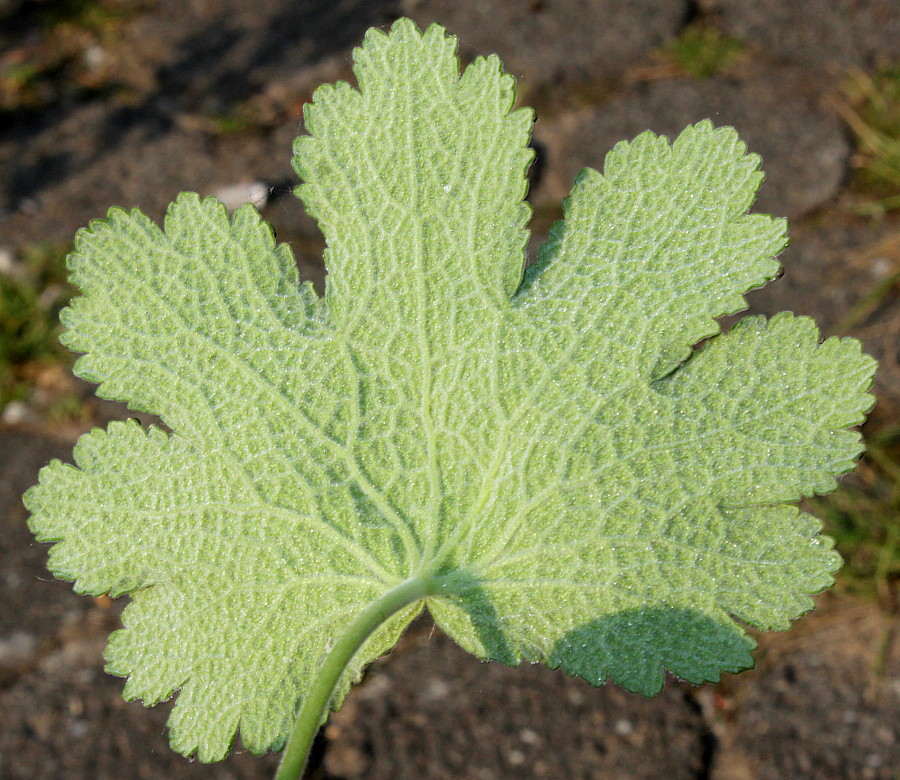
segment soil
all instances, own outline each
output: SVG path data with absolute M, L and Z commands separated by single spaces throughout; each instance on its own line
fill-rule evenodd
M 896 54 L 900 8 L 896 0 L 785 2 L 614 2 L 503 0 L 487 6 L 476 0 L 265 0 L 144 0 L 87 32 L 71 25 L 46 35 L 46 4 L 37 0 L 0 0 L 0 68 L 28 58 L 55 62 L 37 92 L 15 110 L 0 113 L 0 249 L 14 258 L 29 244 L 70 241 L 75 230 L 113 205 L 140 208 L 157 220 L 177 192 L 239 193 L 256 181 L 269 188 L 264 214 L 294 249 L 302 274 L 322 288 L 321 235 L 290 193 L 290 142 L 301 128 L 300 109 L 318 83 L 350 77 L 350 50 L 369 26 L 386 24 L 402 12 L 425 24 L 437 18 L 463 39 L 463 57 L 497 51 L 539 110 L 531 196 L 537 246 L 580 165 L 598 166 L 613 143 L 647 128 L 668 135 L 703 117 L 735 125 L 770 172 L 759 207 L 792 218 L 792 245 L 783 253 L 784 278 L 747 296 L 752 311 L 769 314 L 786 309 L 814 316 L 827 334 L 839 329 L 873 287 L 900 268 L 900 221 L 859 217 L 854 210 L 852 134 L 832 103 L 847 66 L 871 69 Z M 670 678 L 661 696 L 647 700 L 612 686 L 598 688 L 538 666 L 516 669 L 478 662 L 423 619 L 413 625 L 395 650 L 375 664 L 320 735 L 309 777 L 333 780 L 405 778 L 673 778 L 721 780 L 897 780 L 900 763 L 900 658 L 896 619 L 885 606 L 825 594 L 816 610 L 787 633 L 761 636 L 755 671 L 696 688 Z M 45 569 L 46 547 L 32 541 L 20 497 L 50 458 L 70 459 L 73 440 L 91 425 L 134 415 L 118 404 L 90 400 L 91 386 L 59 375 L 34 387 L 29 414 L 0 424 L 0 779 L 271 778 L 277 757 L 253 757 L 239 747 L 220 765 L 193 764 L 169 750 L 164 726 L 171 703 L 149 710 L 121 699 L 122 681 L 102 672 L 104 639 L 118 624 L 121 601 L 80 597 Z M 895 422 L 900 401 L 900 302 L 888 296 L 841 332 L 858 336 L 881 362 L 875 423 Z M 658 52 L 698 15 L 745 42 L 749 56 L 709 79 L 690 80 Z M 57 385 L 86 401 L 82 415 L 62 423 L 41 413 Z

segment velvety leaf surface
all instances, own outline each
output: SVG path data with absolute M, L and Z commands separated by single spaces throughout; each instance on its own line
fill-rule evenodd
M 208 761 L 224 757 L 237 729 L 254 752 L 280 746 L 323 658 L 349 621 L 386 592 L 412 577 L 445 578 L 446 591 L 426 600 L 437 622 L 469 651 L 508 663 L 540 661 L 599 684 L 608 679 L 649 695 L 660 690 L 664 668 L 697 683 L 750 665 L 752 643 L 734 618 L 762 628 L 782 628 L 812 606 L 808 595 L 828 586 L 840 561 L 816 523 L 793 505 L 802 496 L 829 491 L 862 451 L 856 426 L 870 407 L 873 363 L 853 340 L 820 340 L 813 322 L 790 315 L 746 319 L 723 337 L 714 318 L 743 308 L 742 294 L 776 276 L 787 229 L 782 221 L 747 213 L 762 175 L 733 130 L 700 122 L 671 143 L 648 132 L 610 152 L 602 172 L 584 170 L 537 262 L 523 277 L 531 111 L 513 110 L 513 82 L 494 57 L 477 60 L 460 75 L 454 37 L 401 20 L 386 34 L 372 30 L 354 57 L 359 90 L 342 83 L 317 89 L 294 152 L 301 197 L 326 234 L 328 277 L 325 298 L 298 282 L 293 259 L 249 205 L 229 218 L 219 203 L 187 193 L 172 204 L 162 230 L 138 212 L 113 211 L 80 233 L 68 266 L 82 294 L 64 314 L 65 342 L 82 356 L 75 371 L 100 385 L 97 393 L 161 415 L 173 433 L 118 422 L 85 435 L 75 449 L 77 468 L 53 462 L 26 498 L 37 538 L 52 542 L 51 569 L 87 594 L 130 593 L 134 598 L 108 648 L 109 671 L 128 677 L 125 696 L 153 703 L 180 692 L 171 722 L 173 747 Z M 365 664 L 391 647 L 422 604 L 403 609 L 376 631 L 348 668 L 334 707 Z

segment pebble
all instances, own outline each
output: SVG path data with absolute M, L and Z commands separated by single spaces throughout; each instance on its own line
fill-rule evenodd
M 106 63 L 108 58 L 107 51 L 98 45 L 92 45 L 85 50 L 83 56 L 83 61 L 86 68 L 90 71 L 99 71 Z
M 39 422 L 40 420 L 33 410 L 24 402 L 15 400 L 8 403 L 0 415 L 0 421 L 8 425 L 25 424 L 34 424 Z
M 213 195 L 221 201 L 230 213 L 243 205 L 250 203 L 258 209 L 264 208 L 268 201 L 269 193 L 269 185 L 259 181 L 237 183 L 225 186 L 214 191 Z
M 627 719 L 620 719 L 615 722 L 614 730 L 617 735 L 626 736 L 630 734 L 634 731 L 634 727 L 631 721 Z
M 13 252 L 7 247 L 0 247 L 0 274 L 10 275 L 14 273 L 17 264 L 16 263 Z
M 0 640 L 0 670 L 9 671 L 16 671 L 26 667 L 33 661 L 38 645 L 37 637 L 24 632 L 18 631 Z

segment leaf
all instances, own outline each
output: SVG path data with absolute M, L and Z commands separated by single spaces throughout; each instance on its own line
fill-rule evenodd
M 475 654 L 510 664 L 536 660 L 599 684 L 609 679 L 650 696 L 662 686 L 664 668 L 695 683 L 750 666 L 752 643 L 736 620 L 778 630 L 813 605 L 808 595 L 827 587 L 840 562 L 816 521 L 793 506 L 800 497 L 830 491 L 862 451 L 856 426 L 869 408 L 874 364 L 852 339 L 819 341 L 812 321 L 791 316 L 749 317 L 723 336 L 714 318 L 744 308 L 743 293 L 775 277 L 786 223 L 747 212 L 762 176 L 733 130 L 700 122 L 671 143 L 648 132 L 610 152 L 603 172 L 583 171 L 536 264 L 523 275 L 531 111 L 513 109 L 513 82 L 494 57 L 477 59 L 460 77 L 455 40 L 436 24 L 423 33 L 403 19 L 386 34 L 372 30 L 354 56 L 359 91 L 343 83 L 319 88 L 304 114 L 309 135 L 295 141 L 299 194 L 326 234 L 328 277 L 324 299 L 298 280 L 292 256 L 249 205 L 229 219 L 218 202 L 184 193 L 171 205 L 162 231 L 139 212 L 115 210 L 80 233 L 68 267 L 82 294 L 63 315 L 66 345 L 81 353 L 76 373 L 99 384 L 98 394 L 162 416 L 172 433 L 130 422 L 87 433 L 75 448 L 76 468 L 54 461 L 26 497 L 37 539 L 54 542 L 49 567 L 83 593 L 133 594 L 107 652 L 109 672 L 129 677 L 124 696 L 152 704 L 181 691 L 170 722 L 173 748 L 207 761 L 223 758 L 238 727 L 246 747 L 258 753 L 281 745 L 324 657 L 350 620 L 401 583 L 421 576 L 445 585 L 424 601 L 440 627 Z M 367 663 L 391 647 L 423 602 L 399 610 L 371 636 L 344 674 L 334 708 Z

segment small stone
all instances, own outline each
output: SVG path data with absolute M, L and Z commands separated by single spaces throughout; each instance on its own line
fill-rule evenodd
M 12 251 L 6 247 L 0 247 L 0 274 L 10 275 L 14 273 L 16 265 L 15 259 Z
M 521 766 L 525 764 L 526 760 L 525 754 L 520 750 L 515 749 L 507 752 L 507 761 L 512 766 Z
M 98 45 L 91 45 L 83 52 L 83 62 L 86 68 L 90 71 L 98 71 L 106 64 L 108 57 L 106 50 L 102 47 Z
M 82 739 L 88 735 L 90 728 L 88 723 L 85 720 L 77 719 L 70 722 L 67 726 L 67 732 L 70 738 L 74 740 L 78 740 Z
M 519 735 L 522 742 L 526 744 L 533 745 L 538 744 L 541 740 L 540 735 L 532 729 L 528 728 L 525 728 L 520 731 Z
M 634 732 L 634 727 L 630 720 L 624 719 L 618 719 L 614 725 L 614 730 L 617 735 L 626 736 Z
M 421 695 L 423 700 L 439 700 L 444 698 L 452 691 L 447 682 L 440 678 L 435 677 L 430 680 Z
M 33 661 L 38 645 L 37 638 L 27 633 L 18 631 L 0 640 L 0 670 L 17 671 L 26 667 Z
M 227 210 L 231 212 L 248 203 L 253 205 L 258 209 L 263 209 L 268 201 L 269 189 L 265 183 L 257 181 L 252 181 L 233 184 L 220 188 L 213 193 L 225 206 Z
M 581 691 L 574 688 L 571 688 L 566 691 L 566 697 L 569 703 L 570 704 L 577 707 L 583 704 L 585 699 L 584 695 Z
M 873 259 L 870 265 L 870 271 L 873 277 L 877 280 L 882 280 L 891 275 L 894 271 L 894 263 L 889 259 L 885 257 L 878 257 Z
M 24 424 L 32 424 L 38 422 L 39 418 L 29 406 L 21 401 L 10 401 L 3 410 L 0 419 L 4 423 L 9 425 Z
M 365 679 L 365 684 L 360 686 L 356 692 L 356 696 L 363 699 L 377 699 L 385 695 L 390 687 L 390 683 L 389 678 L 385 675 L 373 674 Z

